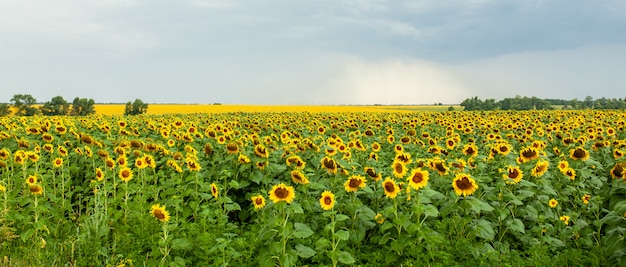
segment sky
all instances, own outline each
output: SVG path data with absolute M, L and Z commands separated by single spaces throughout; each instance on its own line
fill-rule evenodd
M 30 94 L 42 103 L 60 95 L 70 102 L 76 97 L 91 98 L 100 103 L 123 103 L 137 99 L 150 103 L 207 103 L 271 105 L 456 104 L 470 97 L 501 99 L 518 96 L 566 99 L 591 97 L 626 98 L 626 0 L 415 0 L 411 1 L 353 0 L 6 0 L 0 0 L 0 102 L 8 102 L 16 94 Z

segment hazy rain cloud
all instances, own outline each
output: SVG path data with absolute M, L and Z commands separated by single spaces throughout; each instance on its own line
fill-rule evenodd
M 29 1 L 0 0 L 0 102 L 8 102 L 15 93 L 31 94 L 40 101 L 46 101 L 59 94 L 69 100 L 77 96 L 92 98 L 99 102 L 124 102 L 137 98 L 152 103 L 307 104 L 411 104 L 458 103 L 467 97 L 494 98 L 498 99 L 518 95 L 544 98 L 625 97 L 622 71 L 626 57 L 626 4 L 621 1 L 501 1 L 485 0 L 463 1 L 387 1 L 375 0 L 271 1 L 231 0 L 147 1 L 143 0 Z

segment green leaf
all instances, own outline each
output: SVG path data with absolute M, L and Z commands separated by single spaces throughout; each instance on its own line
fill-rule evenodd
M 316 250 L 321 251 L 325 249 L 325 248 L 330 246 L 330 241 L 328 239 L 321 237 L 323 238 L 318 239 L 315 245 Z
M 347 241 L 349 238 L 349 232 L 346 230 L 341 230 L 337 232 L 336 231 L 335 235 L 337 239 Z
M 476 236 L 487 240 L 493 240 L 495 236 L 495 233 L 490 223 L 490 222 L 487 221 L 483 219 L 479 219 L 481 220 L 478 220 L 475 226 L 476 228 Z
M 352 264 L 356 262 L 350 253 L 346 251 L 340 251 L 338 254 L 338 261 L 344 264 Z
M 191 248 L 192 246 L 191 242 L 184 238 L 178 238 L 173 240 L 172 239 L 171 249 L 174 250 L 186 250 Z
M 297 203 L 292 203 L 289 207 L 289 209 L 292 213 L 297 214 L 303 214 L 304 212 L 301 205 Z
M 439 215 L 439 211 L 438 210 L 434 205 L 428 204 L 424 206 L 424 210 L 423 211 L 424 216 L 429 217 L 436 217 Z
M 515 219 L 509 220 L 507 220 L 507 224 L 508 228 L 514 231 L 519 232 L 523 234 L 525 233 L 525 228 L 523 223 L 520 219 L 516 218 Z
M 236 180 L 231 180 L 229 183 L 229 185 L 231 188 L 238 189 L 240 185 L 239 184 Z
M 301 244 L 297 244 L 295 247 L 298 253 L 298 256 L 302 258 L 309 258 L 315 255 L 317 253 L 313 249 L 307 246 L 305 246 Z
M 349 219 L 350 217 L 346 215 L 342 214 L 337 214 L 335 217 L 335 221 L 338 222 L 344 221 Z
M 310 236 L 314 233 L 313 232 L 306 224 L 300 223 L 296 223 L 294 224 L 295 228 L 294 237 L 299 238 L 305 238 Z

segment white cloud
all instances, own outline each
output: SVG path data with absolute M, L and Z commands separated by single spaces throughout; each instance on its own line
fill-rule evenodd
M 459 102 L 467 96 L 465 86 L 460 83 L 446 67 L 434 63 L 414 60 L 409 61 L 401 60 L 367 61 L 360 59 L 354 59 L 347 62 L 337 78 L 331 81 L 329 88 L 335 103 L 376 104 L 411 104 L 454 103 Z

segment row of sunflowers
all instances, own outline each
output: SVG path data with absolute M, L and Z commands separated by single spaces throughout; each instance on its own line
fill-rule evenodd
M 83 265 L 254 266 L 350 265 L 359 266 L 403 265 L 492 265 L 541 265 L 550 263 L 603 265 L 620 264 L 626 249 L 623 232 L 626 227 L 626 154 L 625 113 L 620 111 L 536 111 L 516 112 L 494 111 L 490 112 L 268 112 L 125 116 L 55 117 L 2 117 L 0 126 L 0 265 Z

